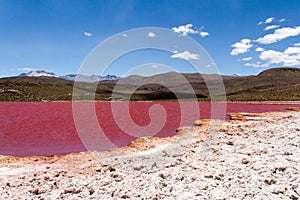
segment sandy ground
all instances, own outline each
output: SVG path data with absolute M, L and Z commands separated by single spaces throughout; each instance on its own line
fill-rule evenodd
M 139 139 L 127 147 L 108 152 L 88 152 L 57 156 L 20 158 L 0 156 L 0 199 L 273 199 L 300 199 L 300 112 L 288 112 L 286 113 L 268 113 L 256 116 L 250 116 L 248 120 L 233 120 L 228 122 L 212 121 L 197 121 L 198 126 L 180 128 L 176 137 L 162 139 L 150 138 L 143 138 Z

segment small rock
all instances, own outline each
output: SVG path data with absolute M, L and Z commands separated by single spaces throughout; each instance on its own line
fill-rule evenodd
M 134 170 L 139 171 L 143 168 L 145 167 L 142 165 L 141 166 L 137 166 L 133 167 Z
M 92 187 L 90 190 L 89 188 L 89 193 L 90 195 L 94 194 L 95 191 Z
M 266 184 L 271 185 L 276 183 L 276 180 L 272 179 L 265 179 L 264 182 Z
M 100 168 L 95 170 L 97 171 L 95 172 L 101 172 L 103 170 Z
M 116 182 L 121 182 L 123 179 L 123 177 L 118 174 L 112 174 L 112 178 L 114 178 Z
M 245 158 L 242 159 L 242 164 L 248 164 L 249 162 L 250 161 Z
M 162 173 L 159 174 L 159 175 L 162 179 L 166 179 L 166 176 Z
M 125 194 L 120 197 L 123 199 L 129 199 L 131 197 L 129 195 Z
M 203 121 L 201 120 L 196 120 L 194 123 L 195 126 L 202 126 L 203 125 Z
M 204 175 L 205 178 L 213 178 L 213 175 Z
M 272 172 L 272 173 L 283 172 L 288 168 L 286 167 L 276 167 Z
M 165 151 L 167 150 L 163 150 L 162 153 L 164 157 L 169 157 L 170 155 Z
M 81 192 L 81 190 L 77 190 L 74 188 L 68 188 L 70 189 L 65 189 L 64 192 L 65 194 L 69 193 L 73 194 L 77 194 Z
M 164 187 L 167 187 L 167 183 L 163 182 L 160 184 Z
M 292 155 L 292 153 L 287 151 L 286 152 L 285 150 L 284 155 Z
M 39 195 L 40 193 L 38 188 L 35 188 L 29 191 L 30 192 L 36 195 Z
M 109 166 L 107 167 L 107 168 L 102 171 L 106 172 L 109 171 L 112 172 L 117 170 L 113 167 L 111 166 Z
M 233 141 L 227 141 L 226 144 L 228 145 L 232 145 L 230 146 L 234 145 Z

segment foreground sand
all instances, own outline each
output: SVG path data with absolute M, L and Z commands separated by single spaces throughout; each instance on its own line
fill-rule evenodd
M 200 121 L 200 126 L 181 128 L 176 137 L 159 140 L 152 138 L 142 138 L 127 147 L 109 152 L 78 153 L 61 156 L 16 158 L 0 156 L 0 199 L 137 199 L 300 199 L 300 112 L 288 112 L 286 113 L 269 113 L 257 116 L 247 121 L 236 121 L 224 122 L 214 121 L 208 126 L 207 122 Z

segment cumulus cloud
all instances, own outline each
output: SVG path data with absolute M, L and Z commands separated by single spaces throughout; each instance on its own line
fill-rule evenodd
M 286 54 L 300 54 L 300 47 L 289 47 L 283 52 Z
M 272 23 L 275 19 L 275 17 L 271 17 L 267 18 L 265 21 L 261 21 L 257 23 L 257 25 L 268 24 Z M 285 21 L 286 20 L 283 18 L 278 21 L 281 23 Z
M 299 47 L 300 47 L 300 43 L 295 43 L 294 46 Z
M 254 43 L 256 47 L 255 50 L 258 54 L 258 58 L 262 62 L 254 62 L 254 59 L 251 57 L 246 57 L 237 60 L 242 61 L 248 61 L 243 65 L 254 67 L 261 67 L 278 66 L 291 67 L 300 66 L 300 42 L 294 41 L 294 43 L 284 50 L 273 50 L 268 47 L 268 51 L 261 47 L 257 47 L 255 43 L 267 45 L 273 44 L 281 41 L 287 38 L 293 37 L 300 36 L 300 26 L 288 27 L 280 27 L 281 25 L 279 24 L 287 20 L 283 18 L 277 19 L 273 17 L 270 17 L 265 20 L 258 23 L 257 25 L 266 24 L 264 29 L 265 31 L 269 30 L 273 30 L 272 33 L 263 35 L 255 40 L 248 39 L 244 39 L 232 45 L 233 48 L 230 55 L 238 55 L 249 51 Z M 277 24 L 273 24 L 276 20 Z
M 252 67 L 262 67 L 261 64 L 257 63 L 246 63 L 245 66 Z
M 249 50 L 253 45 L 251 44 L 251 40 L 249 39 L 242 39 L 241 41 L 234 44 L 231 46 L 234 48 L 231 52 L 230 54 L 232 55 L 236 55 L 244 53 L 248 51 L 249 51 Z
M 274 17 L 269 17 L 271 18 L 267 18 L 265 21 L 266 25 L 268 23 L 271 23 L 275 18 Z
M 209 35 L 209 33 L 204 31 L 201 31 L 200 33 L 201 37 L 205 37 Z
M 176 51 L 174 51 L 172 56 L 170 57 L 173 58 L 177 58 L 187 60 L 199 60 L 200 58 L 200 56 L 198 54 L 189 52 L 189 51 L 180 52 Z
M 185 36 L 187 36 L 189 34 L 200 34 L 201 37 L 205 37 L 209 35 L 209 33 L 204 31 L 200 31 L 193 28 L 193 24 L 185 24 L 187 25 L 183 25 L 178 27 L 173 27 L 172 30 L 177 33 L 179 33 Z M 202 26 L 202 28 L 200 30 L 204 28 Z
M 89 37 L 93 36 L 92 35 L 92 33 L 90 32 L 84 32 L 84 36 Z
M 257 26 L 258 25 L 260 25 L 264 23 L 265 22 L 262 21 L 258 22 Z
M 149 32 L 147 36 L 147 37 L 152 38 L 153 38 L 157 35 L 155 33 L 151 32 Z
M 244 61 L 248 61 L 254 59 L 251 57 L 246 57 L 241 59 Z
M 281 26 L 278 25 L 269 25 L 271 26 L 267 26 L 264 30 L 265 31 L 278 28 L 279 27 Z
M 180 33 L 185 36 L 189 34 L 189 33 L 191 34 L 195 34 L 198 32 L 192 28 L 193 26 L 193 24 L 185 24 L 187 25 L 183 25 L 178 27 L 173 27 L 172 30 L 177 33 Z
M 125 33 L 122 34 L 123 37 L 127 37 L 128 35 Z
M 299 26 L 292 28 L 293 27 L 288 27 L 277 29 L 275 30 L 273 34 L 268 34 L 262 37 L 257 39 L 256 42 L 263 44 L 271 44 L 279 41 L 289 37 L 296 36 L 300 35 L 300 26 Z
M 26 68 L 20 68 L 16 70 L 21 71 L 35 71 L 39 69 L 29 68 L 24 67 Z
M 245 66 L 258 67 L 268 67 L 269 65 L 269 63 L 262 64 L 261 62 L 257 62 L 255 63 L 246 63 Z
M 257 47 L 255 51 L 257 52 L 261 52 L 265 50 L 263 49 L 265 48 Z
M 283 52 L 272 50 L 263 51 L 259 57 L 260 59 L 268 62 L 268 64 L 282 64 L 282 65 L 287 67 L 294 66 L 300 66 L 300 47 L 289 47 Z
M 283 22 L 287 20 L 284 18 L 283 18 L 279 20 L 279 22 Z

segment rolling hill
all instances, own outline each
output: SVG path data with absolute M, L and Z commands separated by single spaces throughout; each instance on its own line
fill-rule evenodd
M 180 74 L 172 72 L 147 77 L 139 76 L 135 75 L 117 80 L 104 81 L 100 81 L 97 86 L 95 93 L 95 100 L 110 100 L 113 93 L 117 100 L 168 100 L 172 101 L 177 99 L 173 91 L 182 99 L 188 100 L 193 97 L 194 92 L 199 101 L 209 101 L 211 96 L 210 91 L 214 90 L 214 94 L 222 96 L 222 86 L 220 76 L 215 74 Z M 300 101 L 300 68 L 275 68 L 263 71 L 257 75 L 249 76 L 221 76 L 225 88 L 227 100 L 232 101 Z M 64 79 L 59 77 L 41 76 L 34 76 L 30 77 L 26 76 L 0 78 L 0 101 L 68 101 L 72 100 L 72 96 L 74 81 Z M 85 93 L 93 92 L 94 83 L 85 82 L 81 82 L 74 85 L 80 93 L 79 99 L 85 99 Z

